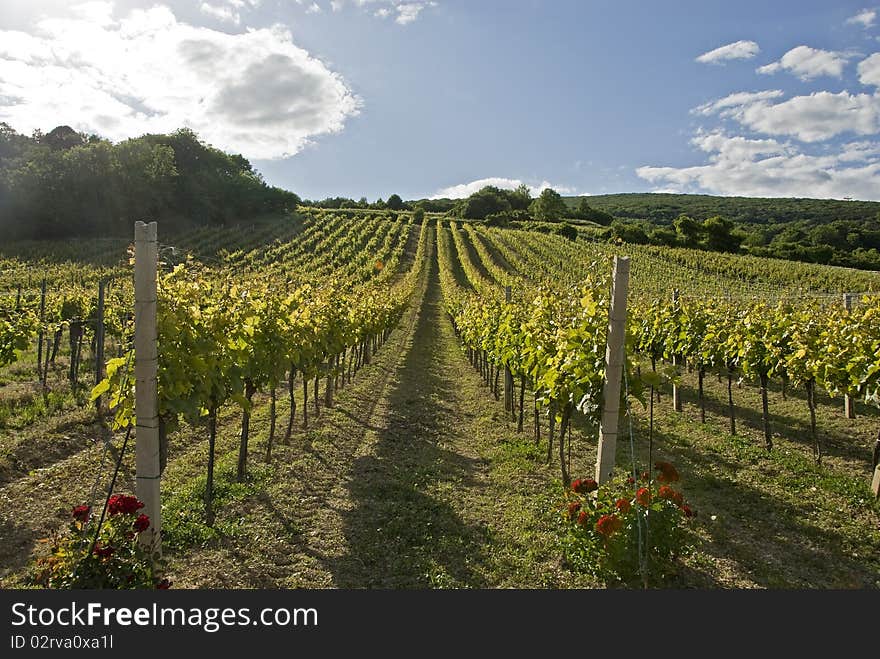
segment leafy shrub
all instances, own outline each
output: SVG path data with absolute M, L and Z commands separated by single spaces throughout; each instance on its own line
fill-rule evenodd
M 150 518 L 138 511 L 145 505 L 133 496 L 115 494 L 107 501 L 107 514 L 95 539 L 99 519 L 87 505 L 80 505 L 73 508 L 67 534 L 56 538 L 50 555 L 37 559 L 32 571 L 32 583 L 37 586 L 59 589 L 113 589 L 166 588 L 171 584 L 166 580 L 160 580 L 154 569 L 154 561 L 148 550 L 139 542 L 139 535 L 150 528 Z
M 564 556 L 568 564 L 576 569 L 592 573 L 608 581 L 634 582 L 643 575 L 642 567 L 645 561 L 652 575 L 662 571 L 686 549 L 686 524 L 694 514 L 681 493 L 670 485 L 680 479 L 672 464 L 658 461 L 656 468 L 660 474 L 649 482 L 647 471 L 637 487 L 633 477 L 615 476 L 600 486 L 592 479 L 577 479 L 566 493 L 562 516 Z

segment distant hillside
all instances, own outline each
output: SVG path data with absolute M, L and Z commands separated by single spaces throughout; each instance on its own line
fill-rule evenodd
M 880 202 L 829 200 L 802 198 L 761 198 L 651 193 L 626 193 L 588 196 L 589 206 L 621 218 L 641 219 L 664 224 L 670 223 L 682 214 L 701 221 L 713 216 L 721 216 L 736 223 L 749 224 L 775 224 L 793 222 L 806 222 L 812 224 L 838 220 L 876 220 L 880 211 Z M 582 197 L 565 197 L 566 203 L 573 208 Z

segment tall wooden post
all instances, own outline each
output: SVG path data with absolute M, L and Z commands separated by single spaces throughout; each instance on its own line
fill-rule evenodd
M 43 384 L 46 378 L 42 374 L 43 341 L 44 335 L 45 307 L 46 301 L 47 279 L 44 277 L 41 284 L 41 295 L 39 317 L 38 347 L 37 364 L 38 376 Z
M 505 364 L 504 379 L 504 405 L 506 411 L 515 412 L 513 398 L 513 378 L 510 370 L 509 365 Z M 511 300 L 511 286 L 505 286 L 505 301 L 509 303 Z
M 677 383 L 673 381 L 672 389 L 673 407 L 674 411 L 678 412 L 682 412 L 682 405 L 679 387 Z M 679 301 L 679 293 L 678 289 L 673 289 L 673 307 L 677 312 Z M 678 366 L 682 359 L 677 355 L 673 355 L 672 360 L 673 366 Z
M 855 410 L 854 401 L 849 394 L 845 394 L 844 399 L 844 409 L 845 417 L 849 419 L 855 419 Z M 852 307 L 852 295 L 844 292 L 843 299 L 844 306 L 847 311 L 851 311 Z
M 149 530 L 140 534 L 140 540 L 152 553 L 161 555 L 160 449 L 158 413 L 157 378 L 158 361 L 157 348 L 156 300 L 157 292 L 157 259 L 158 247 L 156 222 L 145 223 L 140 221 L 135 223 L 135 365 L 136 397 L 135 401 L 136 427 L 136 494 L 145 505 L 143 512 L 150 518 L 151 525 Z
M 105 295 L 105 282 L 103 279 L 99 281 L 95 338 L 96 343 L 95 362 L 95 384 L 100 383 L 103 378 L 104 368 L 104 317 Z M 95 400 L 97 412 L 101 411 L 101 398 L 100 396 Z
M 620 413 L 620 391 L 624 358 L 625 328 L 630 262 L 629 257 L 616 256 L 614 262 L 611 306 L 609 312 L 609 318 L 606 349 L 606 372 L 603 390 L 603 405 L 599 433 L 598 451 L 596 465 L 596 481 L 601 484 L 607 480 L 615 464 L 619 417 Z

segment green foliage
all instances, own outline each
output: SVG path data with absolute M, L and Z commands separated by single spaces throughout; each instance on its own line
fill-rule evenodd
M 593 208 L 588 202 L 588 197 L 580 197 L 574 209 L 574 217 L 606 226 L 611 224 L 615 218 L 609 213 Z
M 538 197 L 529 205 L 529 211 L 534 218 L 541 221 L 551 221 L 560 219 L 568 214 L 568 209 L 560 194 L 551 188 L 545 188 Z
M 396 194 L 391 194 L 386 203 L 388 208 L 395 211 L 404 210 L 406 206 L 400 196 Z
M 655 578 L 663 575 L 673 561 L 687 549 L 687 522 L 694 514 L 680 493 L 669 484 L 678 480 L 678 474 L 669 463 L 657 463 L 664 468 L 655 480 L 648 482 L 646 473 L 638 485 L 631 477 L 615 476 L 600 486 L 592 479 L 579 479 L 574 481 L 563 502 L 561 534 L 566 562 L 574 569 L 591 573 L 606 580 L 634 584 L 642 577 Z
M 115 144 L 96 138 L 87 138 L 66 127 L 60 127 L 39 138 L 22 137 L 3 123 L 0 138 L 0 228 L 6 235 L 22 238 L 56 238 L 91 235 L 130 235 L 132 219 L 146 217 L 159 220 L 176 220 L 182 217 L 204 224 L 221 224 L 262 214 L 292 211 L 300 200 L 295 194 L 268 186 L 244 157 L 225 153 L 204 144 L 191 130 L 182 129 L 168 135 L 147 135 Z
M 72 519 L 66 533 L 56 537 L 50 555 L 39 558 L 32 567 L 32 580 L 35 585 L 46 588 L 63 589 L 133 589 L 167 587 L 167 582 L 160 583 L 154 571 L 154 562 L 148 550 L 139 540 L 139 536 L 149 528 L 150 522 L 148 517 L 137 511 L 144 506 L 135 497 L 116 494 L 109 498 L 107 513 L 93 548 L 92 544 L 101 517 L 84 504 L 72 510 Z
M 454 208 L 454 212 L 463 218 L 484 220 L 488 215 L 506 212 L 513 209 L 508 198 L 509 192 L 493 186 L 485 186 L 485 187 L 466 198 L 459 201 Z

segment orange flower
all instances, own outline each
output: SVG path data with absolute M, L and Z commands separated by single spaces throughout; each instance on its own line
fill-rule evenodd
M 680 477 L 677 471 L 673 465 L 667 462 L 661 461 L 655 462 L 655 467 L 660 473 L 656 479 L 660 482 L 670 483 L 678 481 Z
M 621 498 L 617 500 L 615 505 L 618 511 L 622 514 L 627 514 L 631 509 L 631 502 L 627 499 Z
M 650 492 L 647 488 L 643 487 L 637 491 L 635 499 L 638 504 L 645 507 L 649 506 L 651 502 L 651 496 Z
M 597 521 L 595 527 L 596 531 L 606 539 L 622 527 L 622 522 L 618 516 L 611 514 L 613 515 L 602 515 Z

